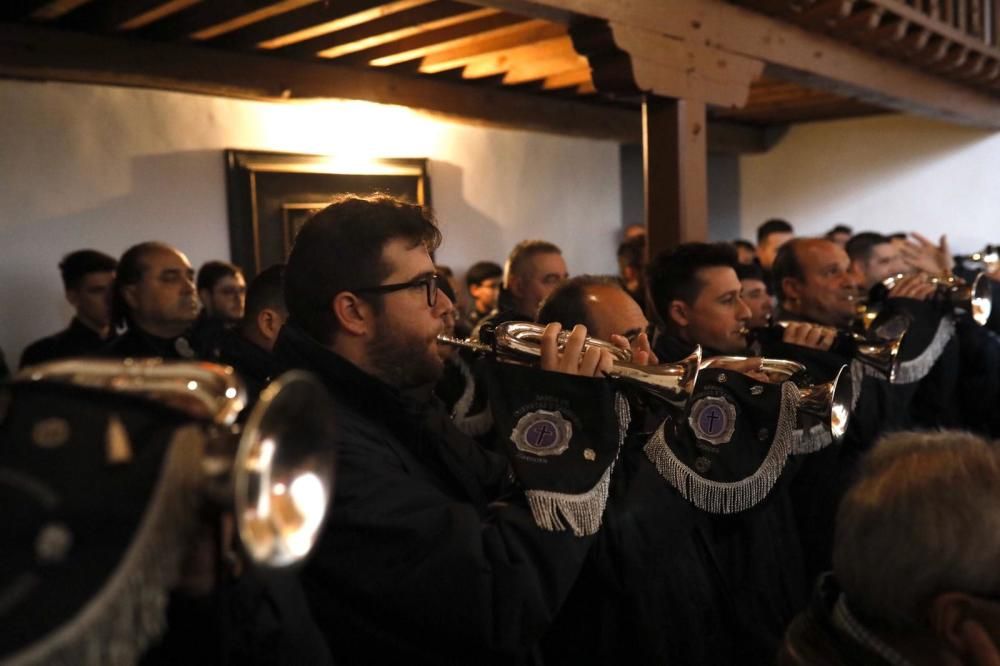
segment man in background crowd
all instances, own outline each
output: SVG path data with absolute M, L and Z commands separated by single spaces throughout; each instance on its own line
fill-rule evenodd
M 497 308 L 504 269 L 497 264 L 489 261 L 481 261 L 472 265 L 466 273 L 466 284 L 471 303 L 464 324 L 464 328 L 470 331 L 484 318 L 493 312 Z
M 741 262 L 736 269 L 741 286 L 740 297 L 750 310 L 750 317 L 747 324 L 749 328 L 757 328 L 767 326 L 771 321 L 774 309 L 773 301 L 767 285 L 764 281 L 763 270 L 755 263 L 746 264 Z
M 831 241 L 843 248 L 852 237 L 853 231 L 851 227 L 846 225 L 838 224 L 829 230 L 824 236 L 826 239 Z
M 40 339 L 27 347 L 21 357 L 21 367 L 59 358 L 88 355 L 94 353 L 106 344 L 112 335 L 111 322 L 111 289 L 115 276 L 117 260 L 96 250 L 85 249 L 69 253 L 59 264 L 66 299 L 75 310 L 75 314 L 68 328 L 56 334 Z
M 112 321 L 115 326 L 127 326 L 127 331 L 102 350 L 106 355 L 116 357 L 160 357 L 170 359 L 195 358 L 195 350 L 185 335 L 198 317 L 200 306 L 196 293 L 193 270 L 186 256 L 175 248 L 165 243 L 157 242 L 144 242 L 129 248 L 120 258 L 112 295 Z
M 771 271 L 777 253 L 781 246 L 794 237 L 794 230 L 791 224 L 784 220 L 775 218 L 767 220 L 758 227 L 757 234 L 757 258 L 764 272 L 765 283 L 771 284 Z
M 234 367 L 244 380 L 251 399 L 255 399 L 259 393 L 278 372 L 279 368 L 271 353 L 280 331 L 288 317 L 283 294 L 283 280 L 284 264 L 277 264 L 264 270 L 252 280 L 247 291 L 244 315 L 235 328 L 226 331 L 220 341 L 217 360 Z
M 738 262 L 742 265 L 757 264 L 757 258 L 756 247 L 748 241 L 742 239 L 738 239 L 731 242 L 736 249 Z
M 617 253 L 620 280 L 626 291 L 644 311 L 646 298 L 645 291 L 644 266 L 646 261 L 646 239 L 645 234 L 624 240 L 619 246 Z
M 540 304 L 556 287 L 568 278 L 567 267 L 559 247 L 549 242 L 541 240 L 526 240 L 517 244 L 510 253 L 504 268 L 504 280 L 499 302 L 498 312 L 480 322 L 480 327 L 487 321 L 494 325 L 507 321 L 534 321 Z

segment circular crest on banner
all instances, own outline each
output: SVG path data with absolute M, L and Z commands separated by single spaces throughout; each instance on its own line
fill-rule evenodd
M 511 434 L 511 439 L 519 451 L 539 456 L 553 456 L 562 454 L 568 449 L 573 430 L 572 423 L 563 417 L 558 411 L 536 410 L 523 415 L 518 421 Z
M 730 442 L 734 433 L 737 416 L 735 406 L 723 397 L 713 396 L 706 396 L 695 401 L 690 410 L 688 419 L 690 427 L 697 438 L 713 445 L 717 446 Z

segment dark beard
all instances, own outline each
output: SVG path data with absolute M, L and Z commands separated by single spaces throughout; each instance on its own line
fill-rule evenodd
M 367 349 L 367 357 L 377 377 L 384 382 L 398 389 L 409 389 L 435 383 L 441 378 L 443 371 L 443 363 L 435 350 L 430 348 L 424 340 L 404 335 L 380 321 L 376 330 L 376 334 Z

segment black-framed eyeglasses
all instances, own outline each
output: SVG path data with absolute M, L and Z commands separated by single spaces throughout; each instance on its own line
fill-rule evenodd
M 382 285 L 371 287 L 364 287 L 348 290 L 357 293 L 377 293 L 381 294 L 419 287 L 424 287 L 426 292 L 426 298 L 428 306 L 432 308 L 436 305 L 439 286 L 442 277 L 435 273 L 421 277 L 415 279 L 407 282 Z

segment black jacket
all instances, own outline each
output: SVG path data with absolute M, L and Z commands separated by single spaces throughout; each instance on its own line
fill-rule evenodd
M 60 332 L 36 341 L 27 347 L 22 354 L 20 361 L 20 368 L 56 359 L 77 356 L 86 356 L 95 353 L 108 343 L 109 339 L 103 338 L 96 332 L 74 317 L 69 326 Z
M 583 564 L 593 538 L 578 538 L 567 532 L 544 532 L 536 526 L 520 492 L 513 491 L 506 461 L 482 449 L 455 429 L 438 399 L 401 394 L 316 342 L 292 323 L 283 327 L 274 353 L 287 367 L 310 370 L 318 375 L 332 393 L 340 431 L 336 441 L 319 443 L 337 448 L 338 464 L 335 497 L 331 515 L 302 579 L 315 618 L 338 664 L 450 664 L 519 663 L 526 660 L 564 601 Z

